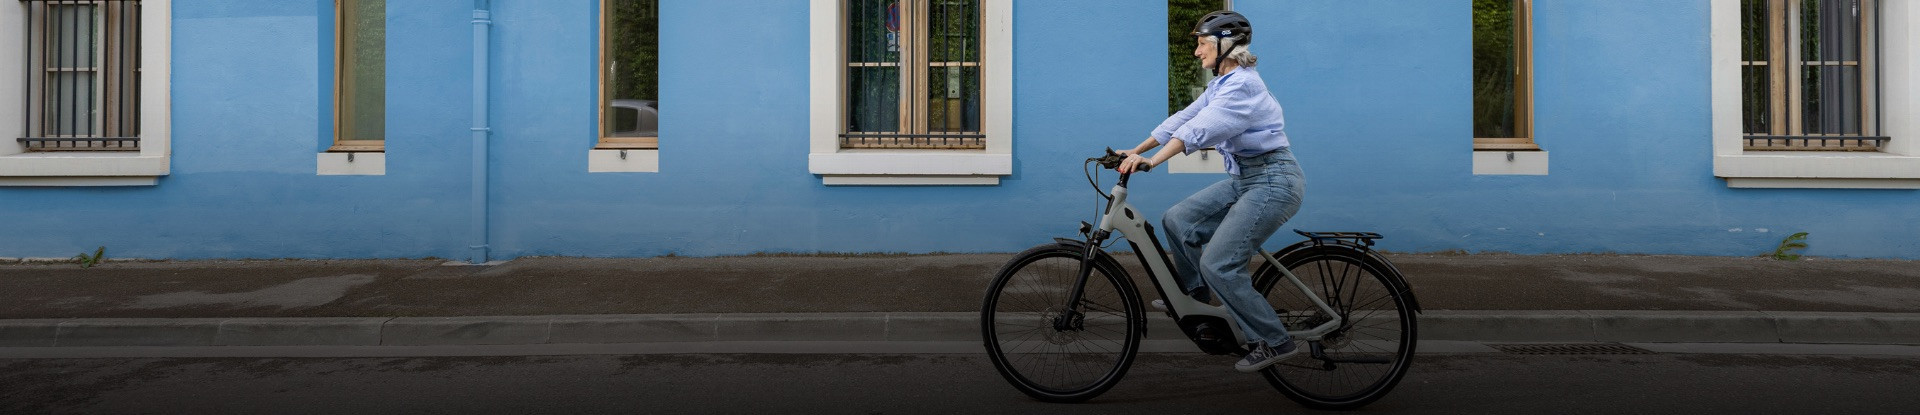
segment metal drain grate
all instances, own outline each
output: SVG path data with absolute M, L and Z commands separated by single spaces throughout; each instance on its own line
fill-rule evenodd
M 1652 351 L 1616 343 L 1558 343 L 1554 344 L 1489 344 L 1488 346 L 1509 354 L 1542 355 L 1610 355 L 1633 354 L 1655 354 Z

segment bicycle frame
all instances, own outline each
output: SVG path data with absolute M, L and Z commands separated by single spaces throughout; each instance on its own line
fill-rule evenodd
M 1185 315 L 1211 316 L 1230 322 L 1234 321 L 1226 307 L 1199 302 L 1186 295 L 1168 295 L 1168 286 L 1180 293 L 1174 270 L 1144 215 L 1128 203 L 1127 174 L 1123 174 L 1111 192 L 1110 202 L 1095 231 L 1089 233 L 1088 252 L 1080 270 L 1078 283 L 1071 297 L 1073 314 L 1078 314 L 1079 302 L 1091 269 L 1090 264 L 1093 252 L 1112 231 L 1119 231 L 1132 245 L 1148 271 L 1157 291 L 1166 302 L 1171 315 L 1177 322 Z M 1288 333 L 1293 336 L 1308 341 L 1318 341 L 1343 324 L 1343 317 L 1323 301 L 1320 296 L 1284 267 L 1276 266 L 1283 276 L 1310 299 L 1318 309 L 1331 319 L 1313 328 Z M 1228 324 L 1239 344 L 1245 344 L 1246 337 L 1239 324 Z M 1275 256 L 1263 250 L 1257 250 L 1268 263 L 1279 264 Z

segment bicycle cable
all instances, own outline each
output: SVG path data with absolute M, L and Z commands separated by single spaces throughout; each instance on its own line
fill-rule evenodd
M 1102 215 L 1101 210 L 1106 204 L 1111 203 L 1113 197 L 1105 192 L 1100 188 L 1098 183 L 1099 171 L 1105 168 L 1091 169 L 1087 166 L 1102 162 L 1102 158 L 1089 158 L 1083 165 L 1083 172 L 1087 176 L 1090 186 L 1109 203 L 1101 203 L 1097 202 L 1093 211 L 1093 217 L 1097 218 Z M 1120 238 L 1109 238 L 1104 245 L 1099 248 L 1106 249 L 1114 245 Z
M 1083 165 L 1083 171 L 1087 177 L 1091 187 L 1106 200 L 1110 203 L 1113 197 L 1104 191 L 1099 187 L 1098 180 L 1100 168 L 1094 168 L 1090 169 L 1089 167 L 1101 161 L 1101 158 L 1089 158 Z M 1097 202 L 1093 211 L 1093 217 L 1097 218 L 1101 216 L 1101 209 L 1104 204 Z

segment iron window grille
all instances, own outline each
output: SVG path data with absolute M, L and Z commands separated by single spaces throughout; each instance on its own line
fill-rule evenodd
M 1891 138 L 1880 134 L 1880 78 L 1877 58 L 1880 54 L 1878 0 L 1742 0 L 1742 78 L 1744 150 L 1766 151 L 1879 151 Z
M 23 79 L 23 132 L 17 140 L 27 151 L 135 151 L 139 150 L 141 63 L 140 23 L 141 9 L 140 0 L 19 0 L 25 10 L 26 24 L 22 25 L 25 55 L 19 60 L 25 68 Z
M 980 0 L 849 0 L 842 4 L 847 14 L 845 66 L 847 83 L 845 128 L 839 136 L 840 148 L 881 149 L 986 149 L 986 137 L 981 130 L 981 112 L 983 75 L 981 4 Z

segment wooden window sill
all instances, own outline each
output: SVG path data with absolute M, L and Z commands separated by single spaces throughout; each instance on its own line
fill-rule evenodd
M 1522 138 L 1474 138 L 1473 151 L 1541 151 L 1540 147 L 1530 139 Z
M 602 137 L 593 149 L 599 150 L 658 150 L 658 137 Z
M 384 140 L 339 140 L 325 151 L 334 153 L 349 152 L 384 152 Z

